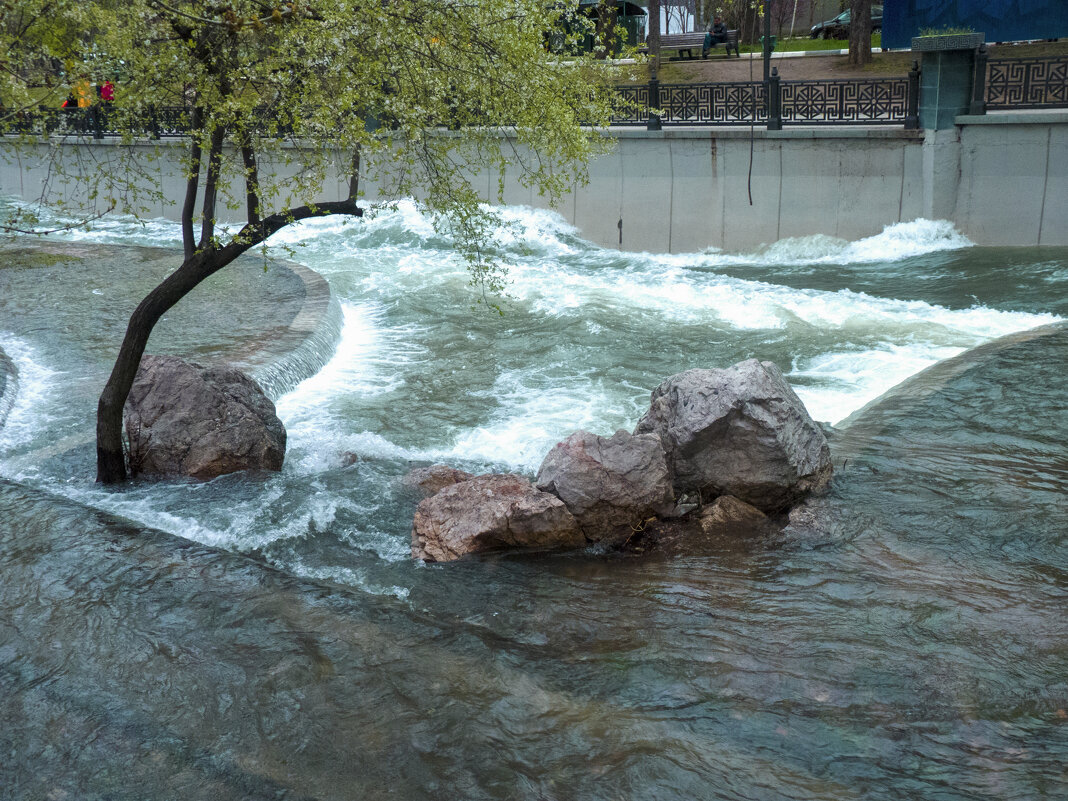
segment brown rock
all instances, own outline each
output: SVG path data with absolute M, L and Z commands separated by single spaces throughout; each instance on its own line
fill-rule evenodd
M 608 439 L 580 430 L 556 445 L 544 459 L 535 482 L 537 488 L 560 498 L 578 522 L 588 540 L 596 542 L 611 536 L 621 528 L 631 529 L 650 517 L 671 513 L 674 497 L 664 450 L 658 437 L 652 434 L 633 435 L 621 430 Z
M 142 361 L 125 406 L 125 427 L 130 446 L 131 473 L 164 476 L 188 476 L 205 479 L 224 474 L 251 469 L 281 471 L 285 453 L 286 433 L 273 404 L 254 381 L 236 369 L 226 367 L 206 368 L 178 357 L 145 355 Z
M 706 534 L 720 533 L 729 530 L 733 531 L 746 526 L 757 526 L 767 519 L 766 515 L 758 509 L 732 496 L 726 495 L 718 498 L 711 504 L 707 505 L 697 517 L 697 521 L 702 531 Z
M 585 540 L 574 518 L 558 498 L 535 489 L 528 480 L 516 475 L 483 475 L 446 487 L 432 497 L 422 501 L 416 511 L 412 533 L 412 554 L 414 558 L 438 562 L 451 561 L 470 553 L 511 548 L 571 548 L 584 546 Z
M 417 490 L 426 496 L 430 496 L 435 494 L 445 487 L 471 479 L 474 475 L 465 471 L 442 464 L 435 464 L 430 466 L 412 469 L 401 481 L 404 485 Z

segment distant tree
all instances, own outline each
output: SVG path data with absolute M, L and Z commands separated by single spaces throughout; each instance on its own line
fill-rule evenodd
M 871 0 L 851 0 L 850 8 L 851 12 L 851 18 L 849 34 L 849 64 L 856 66 L 862 66 L 871 62 L 871 37 L 872 33 L 871 18 Z
M 502 288 L 502 267 L 481 257 L 497 226 L 469 179 L 468 166 L 488 166 L 515 176 L 554 199 L 585 178 L 586 160 L 608 146 L 592 126 L 608 122 L 615 96 L 609 89 L 613 66 L 586 55 L 564 58 L 546 51 L 549 34 L 567 30 L 575 43 L 593 32 L 572 9 L 553 0 L 301 0 L 98 0 L 60 0 L 80 15 L 72 56 L 101 73 L 121 68 L 124 76 L 109 121 L 125 132 L 103 184 L 87 194 L 94 202 L 136 212 L 146 189 L 135 179 L 149 150 L 143 146 L 144 121 L 155 106 L 185 106 L 190 127 L 181 222 L 185 259 L 134 310 L 97 409 L 97 481 L 113 484 L 127 477 L 122 435 L 123 408 L 151 332 L 160 317 L 197 285 L 292 222 L 328 215 L 361 215 L 359 180 L 370 160 L 389 197 L 414 196 L 438 224 L 451 226 L 462 253 L 470 259 L 473 281 L 489 292 Z M 317 203 L 329 174 L 338 169 L 348 174 L 348 194 L 341 200 Z M 69 177 L 92 183 L 95 178 L 75 160 L 64 165 Z M 283 180 L 268 166 L 294 161 L 300 168 Z M 0 30 L 1 45 L 31 46 Z M 242 223 L 224 227 L 224 208 Z M 233 178 L 242 190 L 234 197 L 226 192 Z M 18 0 L 33 3 L 46 12 L 49 0 Z M 509 138 L 498 135 L 503 126 L 513 132 Z

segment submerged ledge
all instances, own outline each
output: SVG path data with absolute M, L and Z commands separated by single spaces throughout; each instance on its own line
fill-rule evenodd
M 208 357 L 195 353 L 176 353 L 194 361 L 229 364 L 246 372 L 258 382 L 268 396 L 274 401 L 320 370 L 332 355 L 340 338 L 343 321 L 340 305 L 323 277 L 309 267 L 284 259 L 268 258 L 263 260 L 300 282 L 300 306 L 290 320 L 280 320 L 275 324 L 268 320 L 258 336 L 249 337 L 238 346 L 225 349 Z M 39 449 L 14 456 L 7 460 L 16 471 L 77 448 L 85 447 L 94 441 L 94 432 L 90 428 L 75 431 Z M 118 245 L 81 242 L 73 243 L 50 241 L 44 247 L 30 246 L 28 250 L 40 251 L 51 257 L 87 258 L 87 253 L 120 250 L 127 247 L 169 255 L 171 250 L 134 245 Z M 7 415 L 18 401 L 17 366 L 0 349 L 0 429 L 6 421 Z M 5 373 L 14 378 L 5 379 Z
M 852 413 L 833 427 L 837 432 L 847 434 L 852 438 L 862 437 L 867 426 L 879 427 L 880 413 L 889 405 L 899 406 L 905 403 L 917 403 L 923 399 L 931 396 L 965 373 L 991 360 L 1005 351 L 1047 337 L 1068 334 L 1068 321 L 1061 321 L 1009 334 L 973 347 L 957 355 L 938 362 L 910 376 Z

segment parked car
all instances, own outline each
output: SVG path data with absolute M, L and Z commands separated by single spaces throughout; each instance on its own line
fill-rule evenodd
M 848 39 L 851 19 L 851 11 L 847 9 L 833 19 L 818 23 L 811 28 L 811 38 L 826 39 L 830 38 L 841 39 Z M 881 5 L 871 5 L 872 24 L 871 28 L 873 32 L 881 30 L 883 9 Z

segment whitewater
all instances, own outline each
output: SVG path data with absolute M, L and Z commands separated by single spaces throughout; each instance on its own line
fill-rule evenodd
M 69 331 L 24 330 L 13 317 L 35 297 L 10 298 L 0 322 L 0 345 L 18 367 L 20 388 L 0 437 L 0 475 L 40 484 L 85 503 L 206 544 L 247 552 L 328 535 L 342 544 L 328 560 L 292 550 L 275 558 L 289 569 L 402 596 L 408 587 L 368 576 L 360 552 L 389 563 L 406 560 L 411 503 L 395 486 L 397 477 L 415 464 L 445 462 L 478 471 L 534 473 L 551 445 L 579 428 L 602 434 L 632 428 L 647 404 L 650 391 L 666 376 L 691 368 L 725 366 L 752 356 L 779 363 L 814 418 L 834 426 L 912 374 L 990 340 L 1061 319 L 1053 308 L 1044 311 L 1042 295 L 979 297 L 967 265 L 976 249 L 947 222 L 920 220 L 888 226 L 881 234 L 853 242 L 817 235 L 775 242 L 753 253 L 633 254 L 594 247 L 554 212 L 507 207 L 494 254 L 509 270 L 502 316 L 487 312 L 452 241 L 407 201 L 360 219 L 330 218 L 289 226 L 270 240 L 272 254 L 304 263 L 325 277 L 340 307 L 341 333 L 321 369 L 275 400 L 290 439 L 283 474 L 250 482 L 231 477 L 208 483 L 142 484 L 116 494 L 93 485 L 86 444 L 94 399 L 117 340 L 100 339 L 75 362 L 66 361 L 70 330 L 96 315 L 114 314 L 100 293 L 124 290 L 66 274 Z M 58 238 L 71 245 L 174 249 L 176 262 L 181 230 L 174 223 L 116 217 Z M 183 324 L 188 344 L 215 331 L 193 317 Z M 59 456 L 71 443 L 80 443 L 81 458 Z M 242 282 L 267 281 L 251 267 Z M 242 283 L 216 293 L 246 294 Z M 114 315 L 112 335 L 122 330 L 122 316 Z M 252 302 L 236 307 L 254 319 Z

